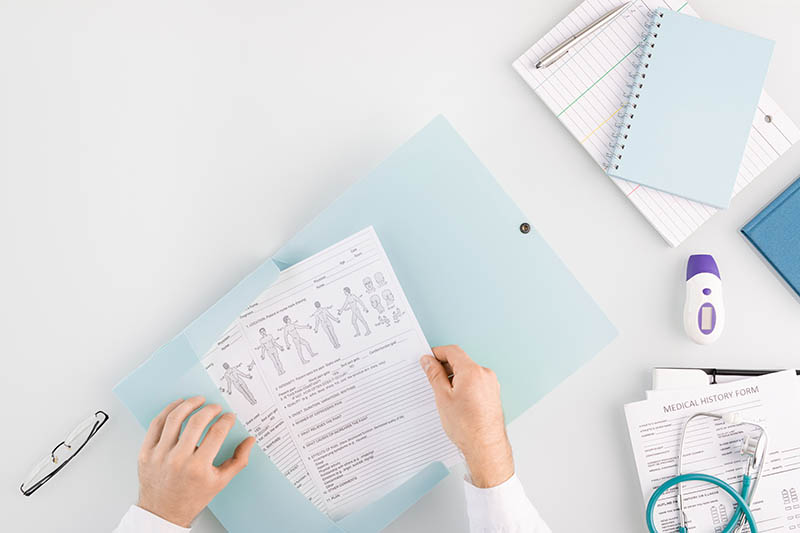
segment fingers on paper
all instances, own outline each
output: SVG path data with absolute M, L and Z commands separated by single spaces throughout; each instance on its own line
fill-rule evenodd
M 433 354 L 437 360 L 444 364 L 449 365 L 453 374 L 457 374 L 461 371 L 477 365 L 458 345 L 446 345 L 432 348 Z
M 250 436 L 240 443 L 235 450 L 233 456 L 220 465 L 219 470 L 226 484 L 243 469 L 248 465 L 250 453 L 255 443 L 254 437 Z
M 190 417 L 187 422 L 176 447 L 182 453 L 189 455 L 194 452 L 205 430 L 215 417 L 221 413 L 222 407 L 215 404 L 210 404 L 205 406 Z
M 202 396 L 196 396 L 183 401 L 172 410 L 166 417 L 162 433 L 158 445 L 159 447 L 170 448 L 174 447 L 178 441 L 178 439 L 183 422 L 197 409 L 206 401 Z
M 146 433 L 143 443 L 143 448 L 151 448 L 156 446 L 160 440 L 167 417 L 176 407 L 184 401 L 183 399 L 178 399 L 167 405 L 151 422 Z
M 444 391 L 450 390 L 451 386 L 448 377 L 448 373 L 441 362 L 432 356 L 430 355 L 425 355 L 420 359 L 420 363 L 434 391 L 437 395 Z
M 217 455 L 235 422 L 235 415 L 229 412 L 220 417 L 209 429 L 201 444 L 197 449 L 195 453 L 202 458 L 211 462 Z

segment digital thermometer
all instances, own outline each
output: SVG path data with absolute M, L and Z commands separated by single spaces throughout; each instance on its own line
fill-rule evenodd
M 684 311 L 684 325 L 687 335 L 695 342 L 699 344 L 709 344 L 715 342 L 721 334 L 725 323 L 725 312 L 723 302 L 721 279 L 717 265 L 713 257 L 705 254 L 690 255 L 687 265 L 686 280 L 686 297 Z

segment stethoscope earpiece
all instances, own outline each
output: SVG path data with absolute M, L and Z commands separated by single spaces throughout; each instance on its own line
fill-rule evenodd
M 755 459 L 759 450 L 759 444 L 761 440 L 760 438 L 758 439 L 752 437 L 748 435 L 743 440 L 741 453 L 743 455 L 751 457 Z
M 732 425 L 737 425 L 743 423 L 742 415 L 738 412 L 732 412 L 730 413 L 726 413 L 720 416 L 719 417 L 725 422 Z

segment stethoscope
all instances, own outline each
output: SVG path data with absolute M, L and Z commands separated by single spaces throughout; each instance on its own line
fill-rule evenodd
M 742 419 L 739 413 L 716 414 L 712 413 L 698 413 L 691 416 L 684 425 L 681 436 L 678 455 L 678 475 L 664 483 L 652 495 L 646 508 L 646 521 L 650 533 L 658 533 L 654 523 L 654 511 L 657 502 L 664 492 L 677 484 L 678 494 L 677 499 L 679 511 L 679 533 L 687 533 L 687 520 L 683 505 L 682 483 L 693 481 L 704 482 L 719 487 L 731 496 L 738 505 L 736 511 L 721 533 L 738 533 L 747 521 L 751 533 L 757 533 L 757 527 L 750 508 L 765 463 L 767 448 L 767 434 L 765 428 L 757 423 Z M 743 475 L 741 491 L 737 492 L 732 486 L 723 480 L 710 475 L 697 473 L 682 474 L 683 447 L 687 429 L 693 420 L 700 417 L 705 417 L 723 420 L 726 423 L 733 425 L 745 424 L 759 429 L 761 434 L 756 438 L 746 435 L 742 444 L 741 454 L 747 458 L 747 464 Z

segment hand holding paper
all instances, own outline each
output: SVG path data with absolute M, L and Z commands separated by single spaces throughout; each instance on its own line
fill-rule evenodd
M 283 271 L 274 284 L 249 305 L 204 360 L 206 370 L 214 380 L 227 380 L 234 394 L 230 401 L 232 408 L 288 479 L 320 510 L 339 520 L 386 494 L 432 462 L 441 461 L 449 465 L 458 461 L 456 450 L 443 433 L 433 405 L 433 396 L 415 360 L 430 349 L 373 228 L 368 228 Z M 376 291 L 367 300 L 380 316 L 377 323 L 365 318 L 369 311 L 356 286 L 373 276 L 382 280 L 380 295 Z M 335 327 L 327 310 L 334 302 L 343 302 L 341 308 L 351 323 Z M 272 331 L 282 331 L 289 353 L 281 355 L 267 345 Z M 243 381 L 247 376 L 237 370 L 241 365 L 257 368 L 259 380 Z M 315 317 L 316 327 L 300 322 L 305 317 Z M 496 392 L 501 432 L 504 423 Z
M 513 457 L 507 436 L 500 397 L 500 387 L 496 376 L 492 370 L 478 365 L 458 345 L 433 348 L 435 358 L 429 355 L 422 358 L 421 363 L 433 389 L 440 417 L 446 433 L 461 451 L 467 462 L 473 484 L 480 488 L 494 487 L 508 480 L 514 473 Z M 452 371 L 452 382 L 447 377 Z

